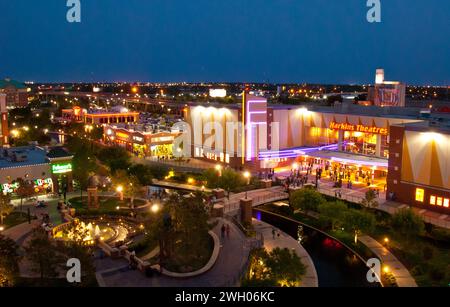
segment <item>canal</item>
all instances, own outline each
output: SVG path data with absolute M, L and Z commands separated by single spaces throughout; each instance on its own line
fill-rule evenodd
M 301 244 L 309 254 L 315 266 L 318 276 L 319 287 L 379 287 L 380 283 L 369 283 L 366 277 L 368 270 L 364 260 L 340 242 L 324 233 L 307 225 L 261 209 L 253 208 L 253 217 L 270 224 L 282 230 L 297 240 L 301 237 Z

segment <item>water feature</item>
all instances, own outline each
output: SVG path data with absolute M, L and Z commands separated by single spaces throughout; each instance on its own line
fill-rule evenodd
M 368 270 L 363 260 L 357 256 L 354 252 L 338 241 L 324 233 L 307 225 L 301 223 L 261 209 L 253 208 L 253 216 L 257 219 L 266 222 L 280 229 L 299 241 L 311 257 L 317 271 L 319 284 L 320 287 L 366 287 L 381 286 L 377 283 L 369 283 L 366 278 Z

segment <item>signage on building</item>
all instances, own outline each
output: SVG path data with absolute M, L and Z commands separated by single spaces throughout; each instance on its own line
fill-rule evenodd
M 52 173 L 55 174 L 60 174 L 67 173 L 72 171 L 72 164 L 70 163 L 65 163 L 63 164 L 52 164 Z
M 133 136 L 133 140 L 138 142 L 142 142 L 140 143 L 144 142 L 144 138 L 139 136 Z
M 125 133 L 120 132 L 116 132 L 116 137 L 120 137 L 119 138 L 128 140 L 129 139 L 129 135 Z
M 337 130 L 351 131 L 358 132 L 373 134 L 389 135 L 388 134 L 388 129 L 386 128 L 381 128 L 374 126 L 356 125 L 345 123 L 341 123 L 331 122 L 329 126 L 330 129 Z

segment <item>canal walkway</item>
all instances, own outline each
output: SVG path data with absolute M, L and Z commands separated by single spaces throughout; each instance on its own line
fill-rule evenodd
M 381 261 L 383 266 L 387 266 L 392 274 L 395 278 L 398 287 L 417 287 L 417 284 L 414 279 L 406 268 L 388 249 L 383 246 L 377 241 L 369 236 L 365 235 L 359 237 L 358 240 L 374 252 Z
M 306 272 L 302 279 L 300 287 L 318 287 L 318 276 L 313 262 L 311 258 L 305 249 L 293 238 L 279 229 L 267 223 L 254 219 L 253 218 L 252 223 L 255 231 L 262 234 L 264 239 L 264 246 L 269 252 L 275 248 L 277 248 L 295 250 L 296 253 L 300 258 L 302 262 L 306 267 Z M 276 234 L 274 238 L 272 231 L 275 230 Z

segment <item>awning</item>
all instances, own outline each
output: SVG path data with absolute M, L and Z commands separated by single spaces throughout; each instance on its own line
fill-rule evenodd
M 345 163 L 355 165 L 359 165 L 369 167 L 375 167 L 388 168 L 388 159 L 376 157 L 354 154 L 346 152 L 335 151 L 323 150 L 316 150 L 318 151 L 309 152 L 307 156 L 330 160 L 341 163 Z

